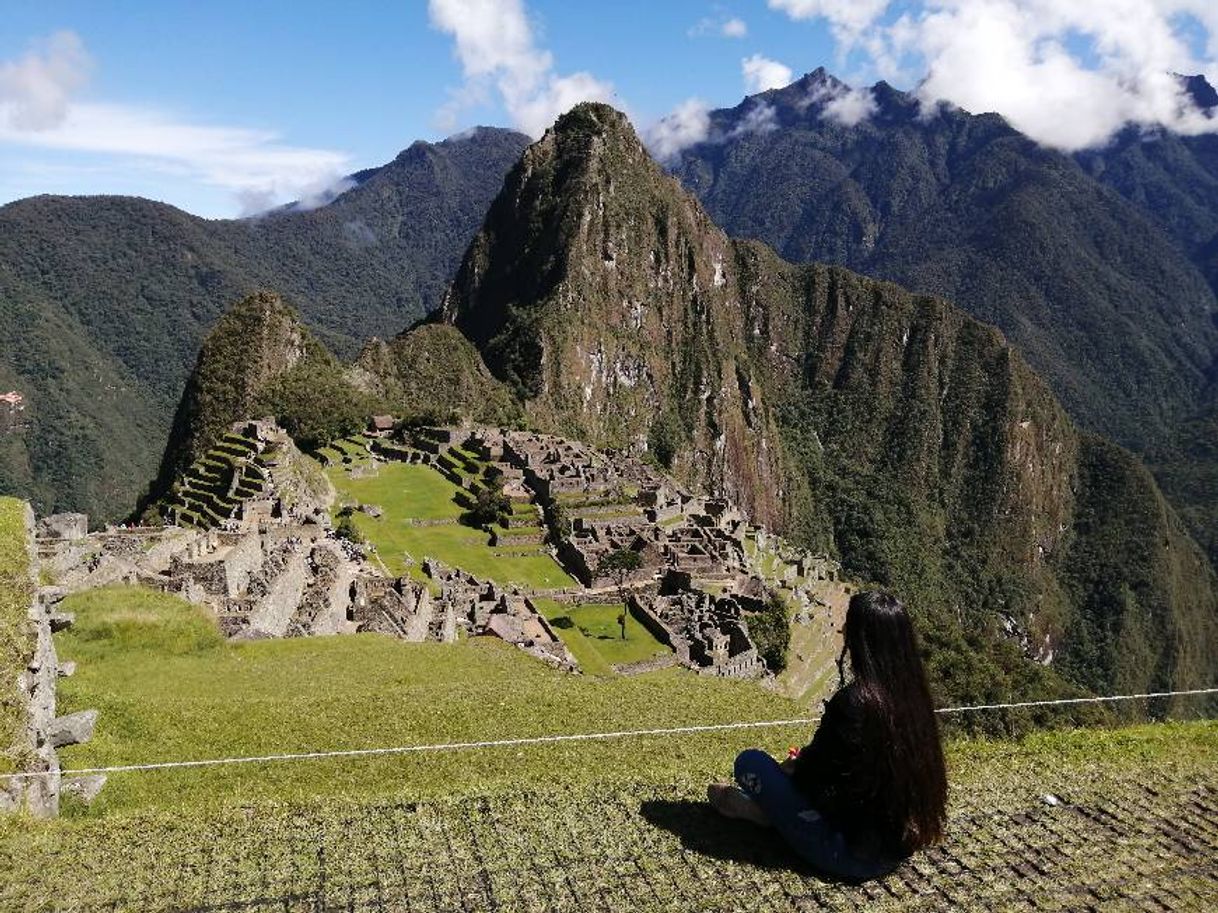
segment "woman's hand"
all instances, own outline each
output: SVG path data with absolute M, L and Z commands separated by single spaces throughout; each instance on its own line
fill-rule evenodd
M 795 771 L 797 757 L 788 757 L 787 759 L 780 763 L 780 769 L 789 776 L 793 776 Z

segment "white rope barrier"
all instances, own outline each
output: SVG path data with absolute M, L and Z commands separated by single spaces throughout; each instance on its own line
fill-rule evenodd
M 747 721 L 662 728 L 623 730 L 594 733 L 563 734 L 490 740 L 426 744 L 380 748 L 338 750 L 148 763 L 77 769 L 61 772 L 73 776 L 279 762 L 320 759 L 368 757 L 430 752 L 451 751 L 653 736 L 663 736 L 761 728 L 805 726 L 818 721 L 820 717 L 781 720 Z M 1178 696 L 1218 694 L 1218 688 L 1209 688 L 1124 695 L 1073 698 L 951 707 L 935 710 L 940 714 L 1123 701 Z M 0 781 L 51 776 L 54 770 L 0 775 Z

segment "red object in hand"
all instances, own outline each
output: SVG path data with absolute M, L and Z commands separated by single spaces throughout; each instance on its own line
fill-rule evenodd
M 800 753 L 800 749 L 794 746 L 790 746 L 788 750 L 788 758 L 792 760 L 796 759 Z

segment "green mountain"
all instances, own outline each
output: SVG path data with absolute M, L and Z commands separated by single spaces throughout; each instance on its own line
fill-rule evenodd
M 910 598 L 924 619 L 938 685 L 944 698 L 1052 692 L 1068 680 L 1099 690 L 1209 684 L 1218 665 L 1218 603 L 1213 572 L 1146 470 L 1123 449 L 1077 429 L 1051 391 L 1000 333 L 943 301 L 830 266 L 788 264 L 761 243 L 731 240 L 712 223 L 699 204 L 649 158 L 623 115 L 605 106 L 581 105 L 565 116 L 513 168 L 463 263 L 439 315 L 476 343 L 491 371 L 515 391 L 531 425 L 603 446 L 644 449 L 686 479 L 724 489 L 786 534 L 839 555 L 851 575 L 890 587 Z
M 1145 454 L 1171 438 L 1212 401 L 1218 361 L 1217 247 L 1218 155 L 1215 136 L 1185 137 L 1127 132 L 1110 148 L 1073 157 L 1040 147 L 997 116 L 944 108 L 926 118 L 914 98 L 881 82 L 870 90 L 877 106 L 871 118 L 845 127 L 826 112 L 846 87 L 820 69 L 789 86 L 748 98 L 735 108 L 712 112 L 708 139 L 684 151 L 670 167 L 732 236 L 759 238 L 789 260 L 831 262 L 954 301 L 973 316 L 998 327 L 1047 381 L 1078 423 Z M 1184 490 L 1171 489 L 1180 506 L 1218 513 L 1218 493 L 1206 506 L 1184 501 Z M 1180 463 L 1183 447 L 1153 460 L 1155 467 Z
M 300 446 L 312 449 L 361 429 L 366 424 L 371 403 L 344 378 L 342 365 L 303 325 L 298 314 L 275 293 L 261 292 L 248 296 L 226 311 L 204 340 L 195 367 L 182 394 L 160 470 L 146 500 L 150 503 L 164 496 L 185 470 L 219 442 L 233 423 L 252 418 L 273 417 Z
M 449 326 L 438 324 L 423 324 L 387 342 L 375 339 L 369 342 L 347 374 L 348 380 L 398 418 L 442 425 L 464 421 L 495 425 L 510 425 L 520 420 L 519 408 L 509 389 L 489 372 L 477 350 L 460 332 Z
M 144 480 L 154 476 L 180 393 L 206 332 L 229 303 L 263 288 L 276 288 L 298 308 L 306 324 L 335 352 L 352 358 L 371 335 L 387 336 L 434 308 L 504 176 L 528 141 L 508 130 L 482 129 L 438 144 L 416 143 L 389 164 L 352 176 L 350 189 L 320 208 L 291 207 L 251 219 L 211 222 L 145 199 L 36 197 L 0 207 L 0 317 L 7 332 L 0 354 L 0 391 L 19 390 L 27 403 L 24 433 L 0 435 L 0 492 L 30 498 L 41 513 L 67 509 L 86 510 L 98 519 L 119 519 L 134 507 Z

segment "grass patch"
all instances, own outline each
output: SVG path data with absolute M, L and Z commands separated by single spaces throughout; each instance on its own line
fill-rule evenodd
M 27 616 L 31 597 L 29 558 L 24 521 L 25 503 L 15 498 L 0 497 L 0 773 L 11 772 L 24 762 L 29 749 L 25 742 L 26 711 L 24 701 L 17 687 L 18 677 L 27 665 L 33 646 L 28 630 Z
M 622 639 L 617 619 L 624 609 L 621 603 L 590 604 L 573 606 L 546 599 L 538 599 L 533 602 L 550 622 L 586 672 L 603 675 L 612 673 L 611 666 L 642 661 L 669 652 L 668 648 L 657 639 L 635 619 L 627 615 L 626 624 L 626 639 Z
M 340 467 L 331 467 L 327 472 L 342 500 L 377 505 L 388 515 L 396 519 L 456 520 L 463 511 L 454 499 L 461 489 L 428 466 L 395 462 L 378 464 L 376 473 L 355 479 Z
M 546 589 L 574 586 L 575 582 L 547 552 L 524 555 L 504 553 L 518 550 L 507 544 L 501 549 L 491 547 L 489 533 L 456 522 L 464 511 L 455 499 L 462 490 L 429 466 L 392 462 L 379 465 L 377 474 L 355 479 L 336 466 L 326 471 L 343 501 L 376 504 L 383 512 L 377 519 L 358 512 L 352 520 L 365 539 L 376 547 L 379 557 L 391 574 L 420 576 L 419 564 L 428 556 L 486 580 Z M 449 520 L 446 524 L 427 526 L 413 525 L 410 520 Z
M 730 756 L 708 769 L 693 765 L 676 781 L 552 789 L 545 783 L 521 782 L 519 790 L 486 797 L 406 803 L 389 796 L 361 802 L 321 802 L 60 821 L 0 832 L 0 906 L 7 910 L 322 910 L 542 910 L 719 911 L 812 909 L 982 913 L 997 910 L 1213 910 L 1218 891 L 1211 865 L 1214 838 L 1212 803 L 1218 747 L 1218 726 L 1149 726 L 1123 731 L 1116 741 L 1085 732 L 1057 734 L 1052 746 L 1006 744 L 1009 754 L 974 745 L 951 746 L 952 790 L 945 847 L 919 856 L 881 884 L 855 886 L 826 881 L 797 866 L 774 833 L 719 818 L 705 803 L 705 780 L 728 769 Z M 622 752 L 615 767 L 634 766 L 639 752 Z M 756 732 L 764 746 L 774 750 L 783 743 Z M 1055 807 L 1044 803 L 1049 792 L 1064 800 Z
M 56 636 L 61 658 L 79 661 L 77 675 L 61 681 L 61 712 L 96 707 L 101 714 L 93 741 L 61 752 L 65 769 L 170 760 L 357 748 L 669 726 L 789 716 L 794 705 L 751 684 L 699 677 L 685 670 L 670 669 L 644 676 L 607 679 L 559 673 L 494 638 L 476 638 L 457 644 L 409 644 L 375 634 L 228 643 L 219 639 L 204 611 L 177 598 L 132 588 L 109 588 L 69 597 L 63 608 L 78 615 L 73 629 Z M 610 779 L 661 781 L 685 771 L 691 762 L 714 765 L 753 738 L 746 732 L 681 742 L 656 737 L 631 746 L 631 762 L 623 766 L 621 742 L 566 743 L 487 750 L 476 755 L 459 752 L 116 774 L 91 808 L 68 811 L 89 817 L 147 809 L 225 805 L 322 797 L 469 795 L 516 789 L 524 782 L 546 789 Z

